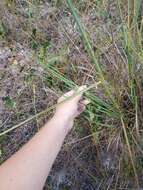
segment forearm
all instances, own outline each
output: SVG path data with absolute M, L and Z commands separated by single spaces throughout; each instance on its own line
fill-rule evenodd
M 16 153 L 9 159 L 5 163 L 0 166 L 0 189 L 3 190 L 38 190 L 42 189 L 45 182 L 47 176 L 58 153 L 61 147 L 65 137 L 68 132 L 72 127 L 74 118 L 80 114 L 84 109 L 84 102 L 79 102 L 82 96 L 83 90 L 85 90 L 86 86 L 82 86 L 77 89 L 77 94 L 72 90 L 62 96 L 58 101 L 56 109 L 55 116 L 29 141 L 21 150 Z
M 0 178 L 1 180 L 0 185 L 2 190 L 8 190 L 10 186 L 11 190 L 20 190 L 37 190 L 42 189 L 44 183 L 53 163 L 62 145 L 64 139 L 67 133 L 66 127 L 68 127 L 65 125 L 69 125 L 68 121 L 60 119 L 61 118 L 57 119 L 53 118 L 45 125 L 41 131 L 34 136 L 25 146 L 12 157 L 3 164 L 0 168 Z

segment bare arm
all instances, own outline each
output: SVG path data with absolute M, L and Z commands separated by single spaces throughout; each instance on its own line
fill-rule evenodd
M 82 95 L 82 92 L 73 98 L 61 104 L 57 107 L 56 112 L 52 119 L 36 134 L 33 138 L 8 160 L 0 166 L 0 190 L 9 190 L 9 188 L 12 190 L 39 190 L 43 188 L 45 181 L 55 159 L 61 147 L 65 137 L 70 129 L 72 128 L 74 119 L 79 113 L 78 108 L 78 103 Z M 66 96 L 71 96 L 75 92 L 70 91 L 63 97 L 58 100 L 63 101 Z M 80 87 L 80 91 L 81 90 L 86 87 Z

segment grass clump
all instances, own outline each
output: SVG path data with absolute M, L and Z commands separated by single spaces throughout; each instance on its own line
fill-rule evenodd
M 128 102 L 125 108 L 121 106 L 122 102 L 119 102 L 119 104 L 116 104 L 118 101 L 117 97 L 114 97 L 111 92 L 114 91 L 114 86 L 107 86 L 108 82 L 110 85 L 110 81 L 106 80 L 103 73 L 101 65 L 95 57 L 94 51 L 90 44 L 89 40 L 86 34 L 86 30 L 83 28 L 75 9 L 71 1 L 67 0 L 68 5 L 72 13 L 79 28 L 79 30 L 82 36 L 86 46 L 86 49 L 93 62 L 96 66 L 95 68 L 98 75 L 97 77 L 102 80 L 104 90 L 107 94 L 109 101 L 113 101 L 113 108 L 117 108 L 120 110 L 118 116 L 121 122 L 121 132 L 123 129 L 123 140 L 125 137 L 125 142 L 124 146 L 128 149 L 129 157 L 131 162 L 132 168 L 128 161 L 128 166 L 130 169 L 129 173 L 134 173 L 136 184 L 139 189 L 140 185 L 136 165 L 136 157 L 133 152 L 135 151 L 134 146 L 132 141 L 133 141 L 132 137 L 130 136 L 131 130 L 135 130 L 134 131 L 136 138 L 140 137 L 140 129 L 141 125 L 139 122 L 138 111 L 141 112 L 138 109 L 140 105 L 139 99 L 140 99 L 137 88 L 139 88 L 142 92 L 142 87 L 140 81 L 137 76 L 138 71 L 137 70 L 137 64 L 142 69 L 141 63 L 138 56 L 139 52 L 142 51 L 141 38 L 142 35 L 139 26 L 138 22 L 139 14 L 139 10 L 141 5 L 141 1 L 132 3 L 128 0 L 128 21 L 126 24 L 126 20 L 121 20 L 123 25 L 122 28 L 126 30 L 122 32 L 126 34 L 125 35 L 122 41 L 124 44 L 124 39 L 126 43 L 124 47 L 125 55 L 127 59 L 126 62 L 128 71 L 127 76 L 128 74 L 128 85 L 126 86 L 126 90 L 128 94 L 127 96 Z M 100 126 L 100 121 L 96 123 Z M 134 113 L 127 114 L 127 112 L 132 112 Z M 119 43 L 115 41 L 114 43 Z M 133 12 L 133 15 L 130 13 Z M 119 4 L 122 2 L 118 2 Z M 133 7 L 133 11 L 131 7 Z
M 142 97 L 143 91 L 142 63 L 143 59 L 142 35 L 143 29 L 141 0 L 137 1 L 129 1 L 117 0 L 113 2 L 107 0 L 97 1 L 88 0 L 75 2 L 77 1 L 65 0 L 67 1 L 52 1 L 51 4 L 45 4 L 46 7 L 50 6 L 54 13 L 49 16 L 44 8 L 44 12 L 41 17 L 36 11 L 42 7 L 41 1 L 30 3 L 26 2 L 23 6 L 27 6 L 26 13 L 26 21 L 27 30 L 24 36 L 27 40 L 27 46 L 33 51 L 34 59 L 38 66 L 44 70 L 40 74 L 43 83 L 47 87 L 60 93 L 84 84 L 88 84 L 88 91 L 85 92 L 85 96 L 92 102 L 79 120 L 77 131 L 79 136 L 84 134 L 84 127 L 81 131 L 82 124 L 88 126 L 88 134 L 77 142 L 90 138 L 92 139 L 92 145 L 95 149 L 93 154 L 96 156 L 95 163 L 92 168 L 96 167 L 96 172 L 89 174 L 94 182 L 94 188 L 109 189 L 139 188 L 143 187 L 142 179 L 143 159 L 142 152 L 143 145 L 142 141 L 143 133 L 142 134 L 143 121 L 142 117 L 143 113 L 143 101 Z M 52 106 L 47 109 L 38 113 L 31 117 L 7 130 L 0 133 L 1 136 L 39 117 L 52 110 L 55 106 Z M 27 75 L 28 84 L 33 86 L 34 80 L 31 80 L 32 74 L 30 69 Z M 12 99 L 6 98 L 7 105 L 14 106 Z M 3 36 L 5 32 L 2 25 L 0 28 L 0 35 Z M 14 11 L 15 1 L 8 1 L 8 3 L 12 3 Z M 97 82 L 101 82 L 100 83 L 96 89 Z M 47 19 L 45 23 L 43 18 Z

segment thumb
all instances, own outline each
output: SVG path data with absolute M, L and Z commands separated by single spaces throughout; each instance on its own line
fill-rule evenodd
M 75 95 L 74 99 L 76 102 L 77 104 L 79 102 L 82 96 L 85 91 L 85 89 L 88 87 L 86 85 L 82 85 L 84 86 L 80 86 L 77 90 L 74 90 L 74 97 Z

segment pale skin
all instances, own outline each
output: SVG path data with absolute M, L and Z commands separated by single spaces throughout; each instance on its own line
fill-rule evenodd
M 78 90 L 78 94 L 73 90 L 67 93 L 58 100 L 58 102 L 55 113 L 54 115 L 36 135 L 25 145 L 17 152 L 10 158 L 0 166 L 0 189 L 3 190 L 41 190 L 43 187 L 56 157 L 60 150 L 64 140 L 66 136 L 71 129 L 73 125 L 75 117 L 76 117 L 85 109 L 86 101 L 80 101 L 84 90 L 87 86 L 81 86 Z M 71 98 L 65 101 L 66 96 Z

